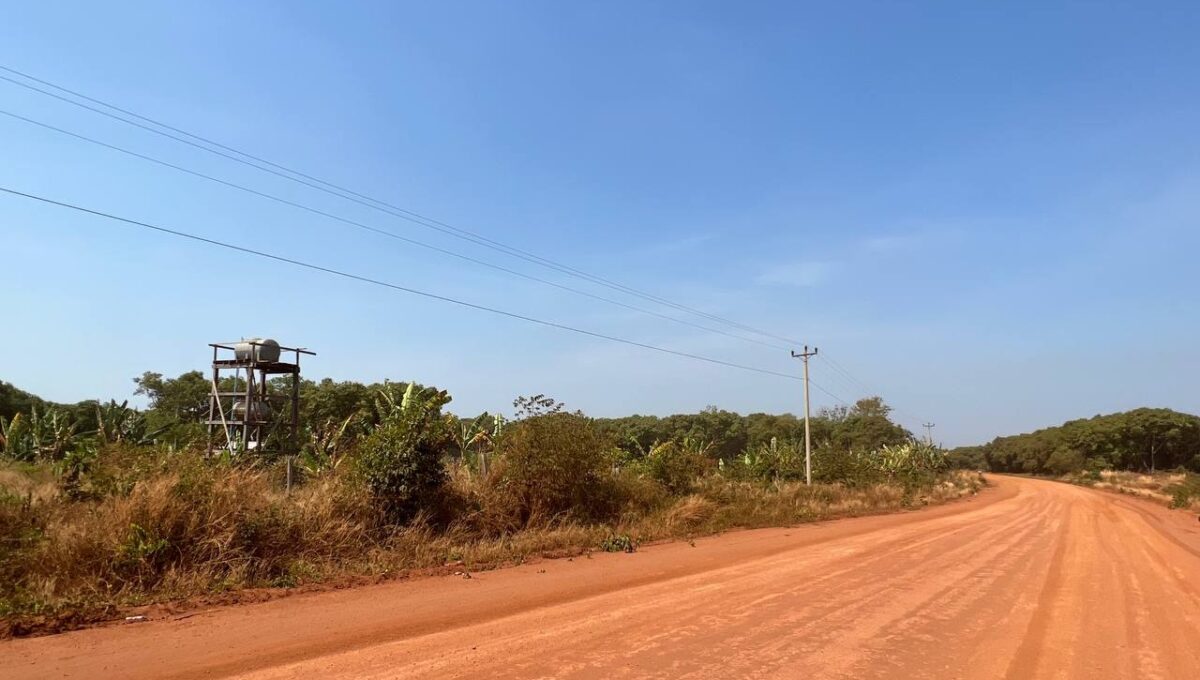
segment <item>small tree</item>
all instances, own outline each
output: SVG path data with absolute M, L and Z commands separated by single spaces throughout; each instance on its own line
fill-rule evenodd
M 145 425 L 148 430 L 161 433 L 163 438 L 181 445 L 204 437 L 201 422 L 208 414 L 211 384 L 200 371 L 190 371 L 182 374 L 175 378 L 164 378 L 160 373 L 148 372 L 133 380 L 137 386 L 135 393 L 147 397 L 150 407 L 144 414 Z
M 383 401 L 390 409 L 382 423 L 363 443 L 359 464 L 368 486 L 390 521 L 397 523 L 409 522 L 423 510 L 435 508 L 447 477 L 441 458 L 453 445 L 453 431 L 440 409 L 451 400 L 446 392 L 427 388 L 419 390 L 410 383 L 399 404 L 384 393 Z

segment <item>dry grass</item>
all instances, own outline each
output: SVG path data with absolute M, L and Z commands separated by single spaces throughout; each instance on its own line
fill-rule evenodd
M 1142 497 L 1173 507 L 1200 513 L 1200 475 L 1182 472 L 1158 472 L 1151 474 L 1107 470 L 1096 473 L 1078 473 L 1065 476 L 1064 480 L 1073 483 L 1124 494 Z
M 53 499 L 58 493 L 58 487 L 52 475 L 46 469 L 34 466 L 13 464 L 6 467 L 0 467 L 0 489 L 18 497 L 27 498 L 39 502 L 43 502 Z
M 597 549 L 614 535 L 636 542 L 698 536 L 738 528 L 781 526 L 827 518 L 879 513 L 946 501 L 976 492 L 984 484 L 981 476 L 958 472 L 911 490 L 885 484 L 859 487 L 735 481 L 713 474 L 696 481 L 688 495 L 672 497 L 659 483 L 628 472 L 612 478 L 612 500 L 620 506 L 611 521 L 583 523 L 568 516 L 534 518 L 516 527 L 501 489 L 461 468 L 452 468 L 446 507 L 406 527 L 388 527 L 360 484 L 348 473 L 313 479 L 289 495 L 283 492 L 269 472 L 210 465 L 181 457 L 151 465 L 140 479 L 114 484 L 113 491 L 82 500 L 68 498 L 33 470 L 0 469 L 0 633 L 23 634 L 52 631 L 114 617 L 131 606 L 194 598 L 235 598 L 246 589 L 283 588 L 394 578 L 428 570 L 493 568 L 537 558 L 574 555 Z

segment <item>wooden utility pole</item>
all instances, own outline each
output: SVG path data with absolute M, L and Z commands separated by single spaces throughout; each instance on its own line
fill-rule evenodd
M 809 358 L 818 354 L 818 348 L 813 347 L 811 352 L 806 344 L 803 351 L 799 353 L 792 351 L 790 356 L 802 359 L 804 368 L 803 380 L 804 384 L 804 423 L 805 445 L 805 468 L 806 484 L 810 486 L 812 482 L 811 467 L 811 449 L 810 416 L 809 377 Z
M 927 430 L 927 443 L 932 446 L 933 445 L 932 428 L 936 425 L 933 423 L 923 423 L 923 427 Z

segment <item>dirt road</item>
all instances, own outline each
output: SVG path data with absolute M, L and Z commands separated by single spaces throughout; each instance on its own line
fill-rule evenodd
M 924 511 L 784 529 L 742 532 L 695 542 L 651 546 L 637 553 L 544 562 L 465 578 L 444 577 L 293 597 L 264 604 L 219 609 L 186 618 L 100 628 L 62 635 L 0 643 L 0 678 L 454 678 L 617 677 L 640 678 L 1200 678 L 1200 526 L 1195 517 L 1141 501 L 1051 482 L 1002 477 L 976 499 Z

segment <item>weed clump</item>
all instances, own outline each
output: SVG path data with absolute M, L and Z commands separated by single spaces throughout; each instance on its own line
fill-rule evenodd
M 637 549 L 637 541 L 626 534 L 614 534 L 606 537 L 601 543 L 600 547 L 604 552 L 615 553 L 623 552 L 626 553 L 634 553 Z

